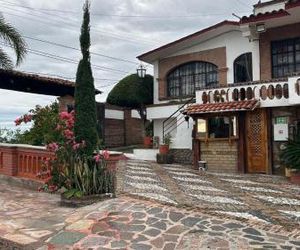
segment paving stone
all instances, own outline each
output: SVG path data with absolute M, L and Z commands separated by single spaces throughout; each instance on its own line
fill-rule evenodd
M 163 211 L 162 208 L 155 207 L 150 209 L 146 212 L 149 214 L 157 214 L 162 212 Z
M 201 221 L 202 220 L 196 217 L 188 217 L 182 220 L 181 221 L 182 224 L 188 227 L 192 227 L 197 224 L 197 223 Z
M 111 247 L 114 248 L 124 248 L 128 245 L 127 244 L 124 240 L 119 240 L 121 241 L 114 241 L 111 243 Z
M 143 233 L 143 234 L 148 235 L 152 237 L 158 236 L 161 232 L 162 231 L 153 228 L 151 229 L 149 229 L 144 232 Z
M 168 234 L 163 234 L 163 237 L 164 241 L 169 242 L 177 242 L 177 241 L 179 238 L 179 236 Z
M 145 241 L 148 241 L 149 239 L 143 235 L 137 235 L 139 236 L 132 241 L 133 243 L 137 243 Z
M 132 244 L 131 247 L 132 249 L 137 250 L 148 250 L 152 249 L 152 246 L 147 244 L 143 244 L 139 243 L 141 244 Z
M 170 220 L 174 222 L 177 222 L 185 216 L 184 214 L 176 212 L 170 212 L 169 215 Z
M 244 237 L 257 241 L 263 242 L 264 240 L 264 238 L 253 235 L 244 235 Z
M 227 223 L 222 225 L 225 227 L 231 229 L 237 229 L 245 227 L 244 226 L 240 224 L 236 223 Z
M 93 236 L 88 236 L 84 238 L 80 241 L 80 246 L 78 243 L 78 248 L 86 249 L 91 248 L 96 246 L 105 245 L 108 243 L 109 239 L 110 238 L 105 237 L 92 235 Z M 76 250 L 76 247 L 75 248 Z
M 298 241 L 290 241 L 290 243 L 296 246 L 300 246 L 300 240 Z
M 161 222 L 157 222 L 152 225 L 152 227 L 163 230 L 166 230 L 167 226 L 166 223 L 159 221 Z
M 221 226 L 213 226 L 209 228 L 214 231 L 224 231 L 227 229 Z
M 162 249 L 164 245 L 164 238 L 162 237 L 158 237 L 155 239 L 150 241 L 151 245 L 152 245 L 157 248 L 160 249 Z
M 150 217 L 150 219 L 149 217 L 145 223 L 148 225 L 151 225 L 160 220 L 158 218 Z
M 187 227 L 181 225 L 177 225 L 175 226 L 174 226 L 167 230 L 165 233 L 170 234 L 181 234 L 181 233 L 186 231 L 187 229 Z
M 172 243 L 168 243 L 164 246 L 163 250 L 174 250 L 176 246 L 176 244 Z
M 144 225 L 127 225 L 126 230 L 128 230 L 130 232 L 141 232 L 147 227 Z
M 134 212 L 133 214 L 132 212 L 132 217 L 136 219 L 142 219 L 146 217 L 146 214 L 142 212 Z
M 263 235 L 260 233 L 260 232 L 253 228 L 246 228 L 242 230 L 244 232 L 248 234 L 259 236 Z
M 87 235 L 82 233 L 76 232 L 68 232 L 64 231 L 56 235 L 52 238 L 50 239 L 49 243 L 56 245 L 70 245 L 74 244 L 86 236 Z

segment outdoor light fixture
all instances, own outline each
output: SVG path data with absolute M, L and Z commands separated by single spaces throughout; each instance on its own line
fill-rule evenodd
M 140 65 L 137 69 L 137 74 L 139 78 L 145 78 L 146 74 L 146 69 L 141 63 Z
M 266 31 L 266 29 L 265 24 L 258 24 L 257 23 L 256 28 L 257 33 L 262 33 Z

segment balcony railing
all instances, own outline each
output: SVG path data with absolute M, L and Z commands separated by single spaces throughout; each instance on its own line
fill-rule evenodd
M 287 81 L 279 82 L 253 83 L 246 85 L 242 85 L 238 86 L 230 85 L 226 87 L 220 88 L 209 89 L 201 90 L 196 91 L 196 102 L 202 104 L 208 103 L 227 102 L 235 101 L 250 100 L 255 99 L 260 101 L 260 107 L 270 107 L 289 106 L 293 105 L 300 104 L 300 81 L 299 77 L 290 77 Z

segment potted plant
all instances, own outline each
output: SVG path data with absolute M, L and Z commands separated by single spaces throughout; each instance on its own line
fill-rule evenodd
M 148 124 L 145 129 L 144 145 L 145 148 L 150 148 L 152 147 L 153 139 L 152 140 L 153 134 L 153 124 L 152 122 Z
M 170 133 L 169 133 L 165 135 L 163 139 L 163 145 L 162 143 L 159 147 L 159 150 L 160 154 L 164 155 L 168 154 L 169 150 L 169 148 L 172 142 L 172 138 Z
M 291 182 L 296 184 L 300 184 L 300 131 L 298 131 L 298 132 L 294 137 L 293 139 L 289 139 L 284 148 L 281 152 L 280 154 L 280 158 L 283 163 L 286 167 L 286 168 L 290 169 L 290 178 Z

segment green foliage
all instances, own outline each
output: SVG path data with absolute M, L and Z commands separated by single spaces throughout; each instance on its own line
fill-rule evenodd
M 66 198 L 74 197 L 79 198 L 83 196 L 109 193 L 113 194 L 115 185 L 115 174 L 107 170 L 106 163 L 104 159 L 98 162 L 91 157 L 74 153 L 74 151 L 70 150 L 68 151 L 64 151 L 62 155 L 58 157 L 56 161 L 52 164 L 53 168 L 52 175 L 52 181 L 60 187 L 64 187 L 68 190 L 64 193 Z
M 1 39 L 6 43 L 12 47 L 15 53 L 17 58 L 16 63 L 17 67 L 23 61 L 27 52 L 27 47 L 26 43 L 17 30 L 10 24 L 6 22 L 4 18 L 0 15 L 0 39 Z M 13 63 L 11 59 L 7 53 L 1 48 L 0 49 L 0 68 L 7 69 L 12 69 L 13 67 Z
M 139 78 L 137 74 L 131 74 L 120 81 L 112 90 L 108 95 L 107 102 L 111 104 L 130 108 L 135 109 L 143 109 L 147 105 L 153 104 L 153 77 L 150 75 L 146 75 L 144 79 Z
M 171 145 L 172 141 L 172 137 L 170 133 L 167 133 L 164 137 L 163 143 L 166 145 Z
M 13 138 L 17 141 L 16 143 L 35 145 L 45 145 L 51 142 L 59 140 L 59 133 L 56 129 L 59 119 L 59 106 L 57 102 L 51 104 L 44 107 L 37 106 L 33 109 L 29 111 L 29 115 L 32 117 L 31 121 L 33 121 L 33 126 L 28 130 L 22 133 L 16 133 Z
M 300 132 L 298 132 L 296 136 L 292 139 L 289 140 L 285 145 L 285 149 L 282 150 L 280 154 L 280 158 L 284 165 L 288 168 L 293 169 L 300 170 Z
M 96 148 L 98 142 L 97 123 L 96 113 L 95 90 L 90 60 L 90 54 L 89 50 L 90 46 L 90 15 L 89 8 L 90 6 L 89 1 L 86 1 L 84 8 L 84 13 L 80 39 L 81 49 L 83 57 L 78 66 L 76 78 L 75 97 L 75 125 L 74 130 L 77 143 L 78 142 L 86 141 L 86 146 L 82 153 L 90 155 L 93 153 Z
M 153 121 L 151 122 L 149 122 L 145 128 L 145 135 L 151 137 L 153 136 Z

